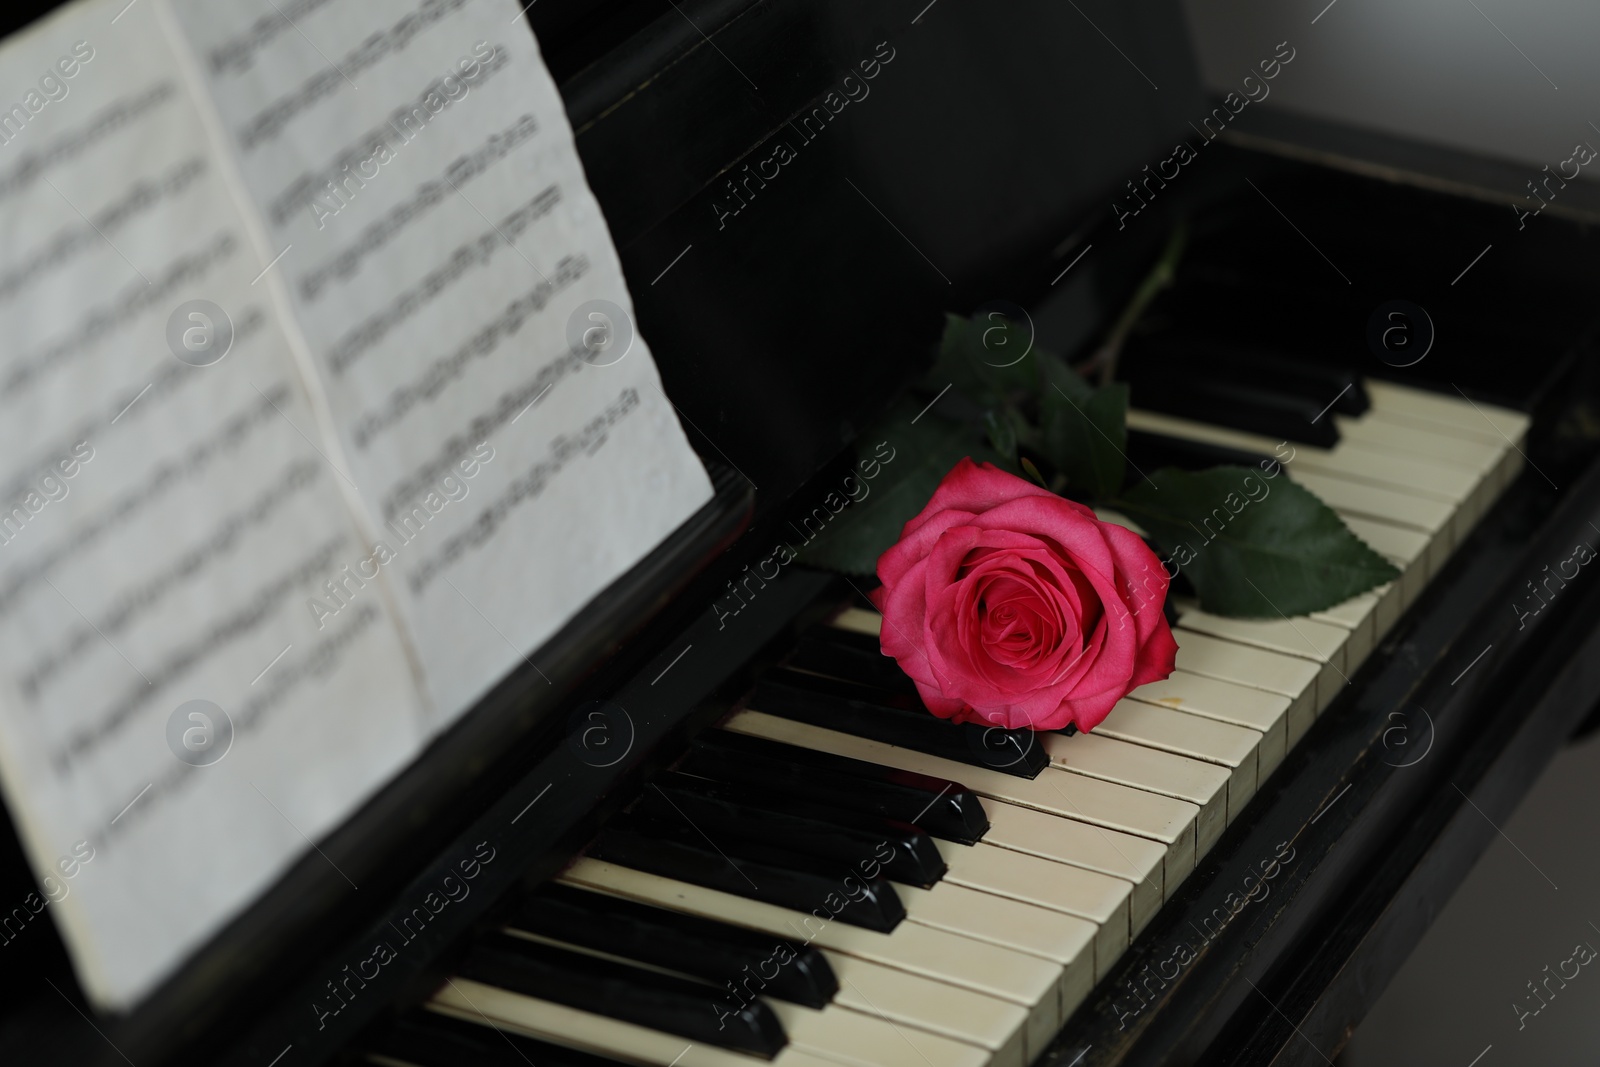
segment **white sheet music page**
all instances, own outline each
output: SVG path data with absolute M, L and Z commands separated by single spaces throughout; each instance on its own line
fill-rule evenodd
M 631 305 L 605 222 L 585 181 L 561 99 L 514 0 L 414 0 L 380 5 L 351 0 L 303 0 L 277 11 L 271 0 L 177 0 L 174 7 L 192 45 L 279 261 L 270 276 L 285 287 L 328 400 L 328 416 L 384 552 L 364 569 L 389 574 L 423 666 L 437 726 L 444 724 L 710 498 L 710 484 L 659 384 L 648 348 L 632 326 Z
M 21 93 L 52 71 L 53 98 L 0 145 L 0 279 L 0 549 L 0 766 L 7 802 L 45 891 L 3 906 L 60 926 L 88 993 L 103 1005 L 125 1006 L 263 888 L 357 801 L 402 766 L 424 738 L 424 707 L 389 603 L 371 595 L 318 631 L 304 603 L 331 570 L 364 554 L 365 537 L 352 517 L 337 473 L 319 449 L 309 400 L 272 299 L 252 281 L 261 269 L 247 226 L 153 6 L 137 5 L 112 26 L 119 3 L 72 8 L 0 48 L 0 85 Z M 231 339 L 213 314 L 211 331 L 177 309 L 198 299 L 228 310 Z M 178 359 L 168 341 L 168 321 L 181 323 Z
M 89 997 L 106 1009 L 131 1007 L 294 864 L 359 806 L 454 718 L 710 497 L 710 485 L 660 388 L 603 221 L 584 180 L 557 92 L 511 0 L 434 0 L 382 5 L 346 0 L 84 0 L 0 44 L 0 122 L 0 606 L 0 785 L 41 887 L 24 901 L 1 901 L 0 949 L 35 923 L 57 923 Z

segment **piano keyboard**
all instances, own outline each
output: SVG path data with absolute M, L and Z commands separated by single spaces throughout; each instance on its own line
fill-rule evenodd
M 1123 699 L 1091 734 L 1018 734 L 1016 752 L 993 748 L 915 708 L 913 692 L 876 651 L 877 613 L 851 608 L 806 635 L 787 665 L 765 673 L 746 705 L 700 736 L 674 770 L 658 776 L 560 877 L 515 902 L 505 928 L 478 941 L 431 1000 L 373 1037 L 366 1060 L 395 1067 L 453 1067 L 457 1064 L 694 1067 L 878 1067 L 1026 1067 L 1244 808 L 1519 470 L 1528 420 L 1515 412 L 1373 382 L 1364 415 L 1336 415 L 1340 441 L 1330 449 L 1299 445 L 1285 472 L 1323 499 L 1403 573 L 1394 583 L 1304 619 L 1226 619 L 1177 602 L 1177 670 Z M 1273 455 L 1275 441 L 1203 422 L 1134 410 L 1129 427 L 1180 441 Z

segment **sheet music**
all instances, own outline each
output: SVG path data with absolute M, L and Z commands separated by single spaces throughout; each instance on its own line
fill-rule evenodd
M 0 783 L 44 892 L 20 903 L 36 922 L 57 921 L 88 995 L 103 1007 L 128 1008 L 267 887 L 487 689 L 707 500 L 711 492 L 631 323 L 631 305 L 603 219 L 584 181 L 558 94 L 510 0 L 425 0 L 382 8 L 349 0 L 299 0 L 287 18 L 271 0 L 87 0 L 0 45 L 0 85 L 41 88 L 0 123 L 0 319 L 9 343 L 0 359 Z M 349 164 L 362 176 L 331 198 L 325 182 Z M 388 122 L 406 102 L 412 128 Z
M 285 285 L 327 395 L 330 418 L 377 535 L 395 556 L 380 568 L 390 577 L 422 663 L 438 725 L 445 723 L 710 497 L 709 480 L 689 450 L 642 338 L 631 327 L 631 304 L 602 215 L 585 182 L 561 101 L 517 5 L 506 0 L 415 0 L 379 7 L 349 0 L 312 3 L 289 31 L 266 0 L 178 0 L 174 7 L 200 62 L 251 193 L 267 222 L 273 256 L 287 248 L 273 276 Z M 610 332 L 612 344 L 590 355 L 580 341 Z

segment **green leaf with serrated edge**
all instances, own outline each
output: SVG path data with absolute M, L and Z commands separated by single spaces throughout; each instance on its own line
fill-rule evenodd
M 943 390 L 948 385 L 985 409 L 1001 406 L 1008 397 L 1019 392 L 1030 393 L 1037 388 L 1036 370 L 1029 356 L 1031 340 L 1025 329 L 994 312 L 983 322 L 949 315 L 935 362 L 924 380 L 924 385 L 935 392 Z
M 881 461 L 876 479 L 856 478 L 868 488 L 867 496 L 826 521 L 818 534 L 815 527 L 829 511 L 825 506 L 812 513 L 818 517 L 811 523 L 802 519 L 803 532 L 811 538 L 799 551 L 799 559 L 808 565 L 855 575 L 873 575 L 879 556 L 897 541 L 905 524 L 925 507 L 942 478 L 965 456 L 1015 471 L 1015 467 L 976 439 L 973 427 L 925 414 L 913 424 L 915 409 L 902 405 L 890 416 L 861 436 L 860 458 L 875 456 L 880 441 L 893 450 L 890 461 Z
M 1297 616 L 1325 609 L 1400 576 L 1397 569 L 1352 533 L 1336 513 L 1307 490 L 1283 477 L 1267 478 L 1251 468 L 1228 466 L 1195 472 L 1164 468 L 1133 486 L 1112 505 L 1144 528 L 1165 553 L 1170 571 L 1175 565 L 1197 590 L 1203 610 L 1222 616 L 1265 617 Z
M 1040 351 L 1040 450 L 1056 469 L 1066 476 L 1069 485 L 1083 494 L 1102 499 L 1113 495 L 1120 489 L 1125 473 L 1127 386 L 1120 383 L 1094 389 L 1057 357 Z

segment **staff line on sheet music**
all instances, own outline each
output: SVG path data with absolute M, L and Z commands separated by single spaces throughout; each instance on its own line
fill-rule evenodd
M 1531 59 L 1520 47 L 1505 34 L 1473 0 L 1467 1 L 1496 31 L 1504 39 L 1551 85 L 1553 89 L 1559 91 L 1559 87 Z
M 468 606 L 472 608 L 501 638 L 512 650 L 524 659 L 549 685 L 554 685 L 551 681 L 528 656 L 523 656 L 519 649 L 506 636 L 455 584 L 447 575 L 441 575 L 444 581 L 451 586 Z
M 295 32 L 301 36 L 323 60 L 339 74 L 356 92 L 359 88 L 338 65 L 333 62 L 282 10 L 274 0 L 267 0 L 273 8 Z
M 253 686 L 278 662 L 282 659 L 285 654 L 293 647 L 291 642 L 262 670 L 250 684 Z
M 948 285 L 954 285 L 951 281 L 935 263 L 899 229 L 879 207 L 847 177 L 845 177 L 846 182 L 894 229 L 919 256 L 925 260 Z
M 140 399 L 152 388 L 154 383 L 153 382 L 148 384 L 112 419 L 110 424 L 113 425 Z
M 759 93 L 759 88 L 723 51 L 681 8 L 675 0 L 669 0 L 674 8 L 701 36 L 745 81 L 751 85 L 752 89 Z
M 147 685 L 153 685 L 149 678 L 124 654 L 110 640 L 97 625 L 84 614 L 46 575 L 39 575 L 80 617 L 84 619 L 106 643 L 114 651 L 137 673 L 146 681 Z
M 512 826 L 536 803 L 542 798 L 549 789 L 553 783 L 548 783 L 511 821 Z
M 554 385 L 553 381 L 542 390 L 510 421 L 513 426 L 521 416 L 524 414 L 541 399 L 544 394 Z
M 660 272 L 650 284 L 653 287 L 677 262 L 683 258 L 692 247 L 692 242 Z
M 1461 388 L 1458 384 L 1451 382 L 1452 386 L 1468 401 L 1480 415 L 1511 447 L 1515 449 L 1525 462 L 1550 484 L 1552 488 L 1559 490 L 1555 483 L 1527 457 L 1526 453 L 1509 438 L 1504 433 L 1494 422 Z
M 276 403 L 256 386 L 252 379 L 251 386 L 295 431 L 346 483 L 359 492 L 359 488 L 355 484 L 338 466 L 334 464 L 322 450 L 294 424 Z
M 1474 666 L 1475 666 L 1492 647 L 1491 643 L 1462 670 L 1451 683 L 1452 687 Z
M 1348 286 L 1354 284 L 1344 273 L 1313 241 L 1280 209 L 1250 179 L 1246 177 L 1246 181 L 1301 237 L 1346 281 Z
M 354 889 L 359 891 L 358 887 L 344 873 L 323 851 L 316 843 L 306 836 L 292 820 L 251 780 L 247 778 L 252 787 L 311 847 Z
M 682 659 L 693 646 L 690 644 L 685 647 L 656 677 L 651 683 L 653 687 L 663 676 L 675 666 L 678 661 Z
M 1291 1019 L 1281 1011 L 1276 1004 L 1247 977 L 1244 978 L 1247 982 L 1274 1010 L 1277 1014 L 1290 1024 L 1295 1031 L 1331 1067 L 1334 1067 L 1333 1063 L 1300 1029 Z
M 110 825 L 114 825 L 127 811 L 153 787 L 153 782 L 146 785 L 132 801 L 127 805 L 110 821 Z
M 149 278 L 105 235 L 95 223 L 91 220 L 56 186 L 41 174 L 39 179 L 51 187 L 63 201 L 67 203 L 105 242 L 114 251 L 123 259 L 125 263 L 145 280 L 147 286 L 153 284 Z
M 1452 782 L 1452 786 L 1506 841 L 1514 849 L 1558 892 L 1559 888 L 1504 832 L 1459 786 Z
M 1493 246 L 1491 243 L 1475 257 L 1451 283 L 1453 287 Z
M 459 188 L 446 174 L 440 174 L 443 179 L 483 220 L 486 224 L 490 226 L 515 253 L 521 258 L 549 285 L 553 285 L 548 276 L 533 263 L 505 234 L 498 225 L 488 218 Z
M 1090 244 L 1085 247 L 1051 282 L 1052 286 L 1061 280 L 1067 272 L 1071 270 L 1082 257 L 1094 247 Z
M 1345 787 L 1315 816 L 1309 821 L 1312 826 L 1329 810 L 1336 804 L 1351 787 L 1352 783 L 1347 783 Z
M 46 977 L 47 982 L 91 1027 L 109 1045 L 132 1067 L 133 1063 L 114 1042 L 109 1039 L 89 1017 L 60 990 L 50 978 Z

